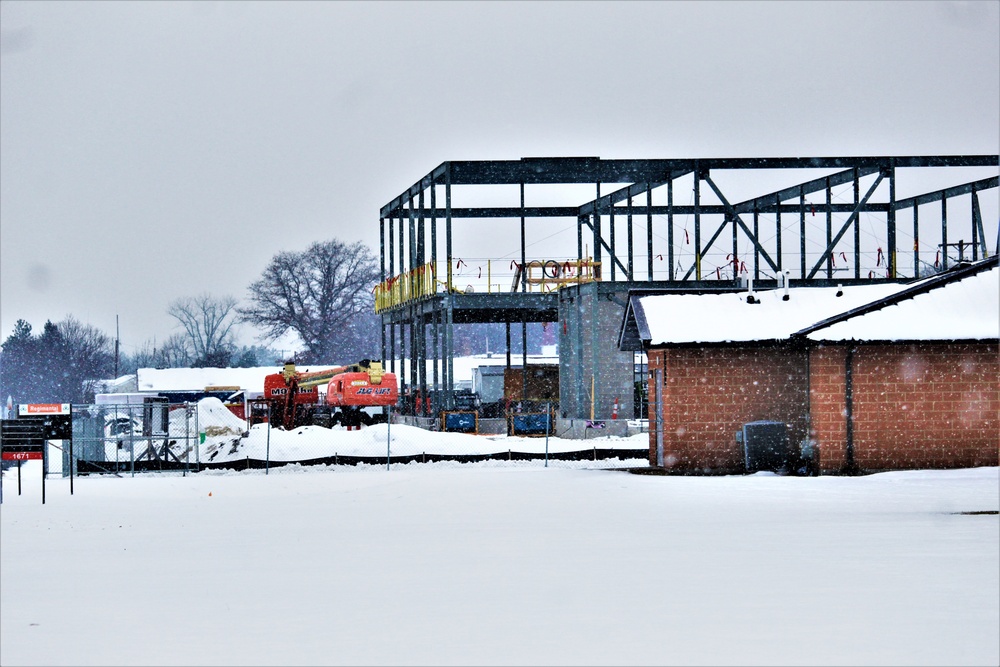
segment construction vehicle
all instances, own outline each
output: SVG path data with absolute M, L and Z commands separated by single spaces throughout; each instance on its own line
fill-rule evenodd
M 350 428 L 385 421 L 385 414 L 370 414 L 365 408 L 387 407 L 396 405 L 398 398 L 398 387 L 395 373 L 384 372 L 382 362 L 365 359 L 356 363 L 313 372 L 298 372 L 293 361 L 286 362 L 282 371 L 265 377 L 263 402 L 267 410 L 267 417 L 272 425 L 288 430 L 305 425 L 318 425 L 327 427 L 342 424 Z M 325 400 L 321 401 L 319 387 L 327 384 Z

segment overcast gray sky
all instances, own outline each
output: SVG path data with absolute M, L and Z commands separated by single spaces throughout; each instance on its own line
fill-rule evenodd
M 1000 151 L 1000 3 L 996 2 L 383 2 L 4 2 L 0 2 L 0 310 L 4 340 L 20 317 L 40 327 L 70 314 L 113 335 L 117 313 L 126 350 L 177 331 L 165 310 L 172 299 L 207 291 L 241 298 L 275 253 L 333 237 L 378 248 L 379 208 L 438 164 L 450 160 L 589 155 L 610 158 L 991 154 Z

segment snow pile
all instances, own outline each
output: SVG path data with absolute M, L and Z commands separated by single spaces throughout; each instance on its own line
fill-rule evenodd
M 418 427 L 399 424 L 378 424 L 351 431 L 341 426 L 330 428 L 315 426 L 303 426 L 290 431 L 268 428 L 267 424 L 256 424 L 245 434 L 208 437 L 203 445 L 201 462 L 237 461 L 247 459 L 282 461 L 301 461 L 333 457 L 397 457 L 427 455 L 476 456 L 493 455 L 512 452 L 539 455 L 595 449 L 644 450 L 648 448 L 648 434 L 641 433 L 628 437 L 607 436 L 583 441 L 553 437 L 524 437 L 500 435 L 487 436 L 457 433 L 427 431 Z
M 246 431 L 246 423 L 231 411 L 217 398 L 208 397 L 198 401 L 197 407 L 198 411 L 198 422 L 199 430 L 209 436 L 239 435 Z

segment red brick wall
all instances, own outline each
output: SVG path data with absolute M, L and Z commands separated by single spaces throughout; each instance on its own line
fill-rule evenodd
M 735 468 L 742 464 L 742 451 L 735 441 L 735 432 L 746 422 L 768 419 L 789 423 L 790 442 L 795 445 L 806 437 L 807 424 L 820 449 L 820 462 L 823 472 L 839 471 L 846 465 L 847 425 L 845 395 L 847 346 L 825 344 L 806 353 L 783 347 L 680 348 L 651 350 L 648 355 L 650 374 L 650 463 L 656 464 L 655 389 L 653 370 L 664 369 L 663 425 L 665 465 L 676 469 Z M 868 470 L 992 466 L 1000 464 L 1000 352 L 996 343 L 856 345 L 852 365 L 854 416 L 853 429 L 854 461 L 860 468 Z
M 743 453 L 734 436 L 744 423 L 761 420 L 781 421 L 788 424 L 790 442 L 797 445 L 806 435 L 806 353 L 785 347 L 682 348 L 653 350 L 649 352 L 650 386 L 650 463 L 656 464 L 655 389 L 652 370 L 664 368 L 664 462 L 667 467 L 682 469 L 709 468 L 734 468 L 742 465 Z
M 657 406 L 656 393 L 657 389 L 655 369 L 664 369 L 664 350 L 656 350 L 647 352 L 647 361 L 649 377 L 648 384 L 648 396 L 647 415 L 649 426 L 649 461 L 652 466 L 657 466 L 656 449 L 657 445 L 656 440 Z M 663 418 L 665 423 L 669 423 L 669 406 L 664 400 L 663 409 Z
M 820 446 L 820 466 L 823 471 L 837 471 L 844 467 L 846 460 L 846 421 L 845 402 L 846 374 L 846 347 L 832 347 L 820 346 L 811 350 L 809 356 L 809 394 L 812 437 Z
M 854 356 L 854 448 L 856 464 L 864 469 L 898 469 L 997 466 L 1000 442 L 1000 360 L 997 344 L 858 345 Z

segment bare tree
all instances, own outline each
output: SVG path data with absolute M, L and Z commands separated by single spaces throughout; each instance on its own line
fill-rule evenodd
M 67 376 L 74 400 L 83 400 L 88 401 L 93 399 L 95 382 L 112 374 L 114 370 L 114 349 L 113 340 L 108 335 L 91 325 L 82 323 L 69 314 L 65 319 L 56 325 L 65 342 L 66 352 L 65 368 L 62 372 Z
M 353 328 L 363 314 L 370 313 L 374 306 L 372 290 L 379 278 L 378 265 L 370 250 L 359 242 L 349 245 L 337 240 L 312 243 L 304 252 L 283 251 L 275 255 L 260 279 L 248 286 L 250 306 L 238 310 L 243 321 L 253 324 L 263 330 L 265 340 L 274 341 L 292 329 L 307 347 L 304 361 L 310 363 L 339 363 L 353 361 L 343 356 L 350 354 L 348 342 L 358 335 Z M 379 330 L 374 326 L 365 336 L 378 341 Z
M 120 372 L 123 374 L 135 374 L 138 368 L 155 368 L 159 366 L 158 356 L 155 341 L 147 339 L 130 353 L 123 353 L 121 356 L 121 363 Z
M 154 351 L 155 367 L 172 368 L 181 368 L 193 366 L 195 361 L 192 357 L 189 342 L 185 334 L 177 333 L 170 336 L 161 344 L 159 349 Z
M 193 364 L 197 366 L 227 366 L 234 349 L 234 327 L 237 323 L 235 309 L 237 301 L 232 296 L 214 297 L 208 294 L 202 294 L 195 297 L 186 297 L 177 299 L 170 304 L 167 312 L 179 322 L 184 329 L 193 359 Z

